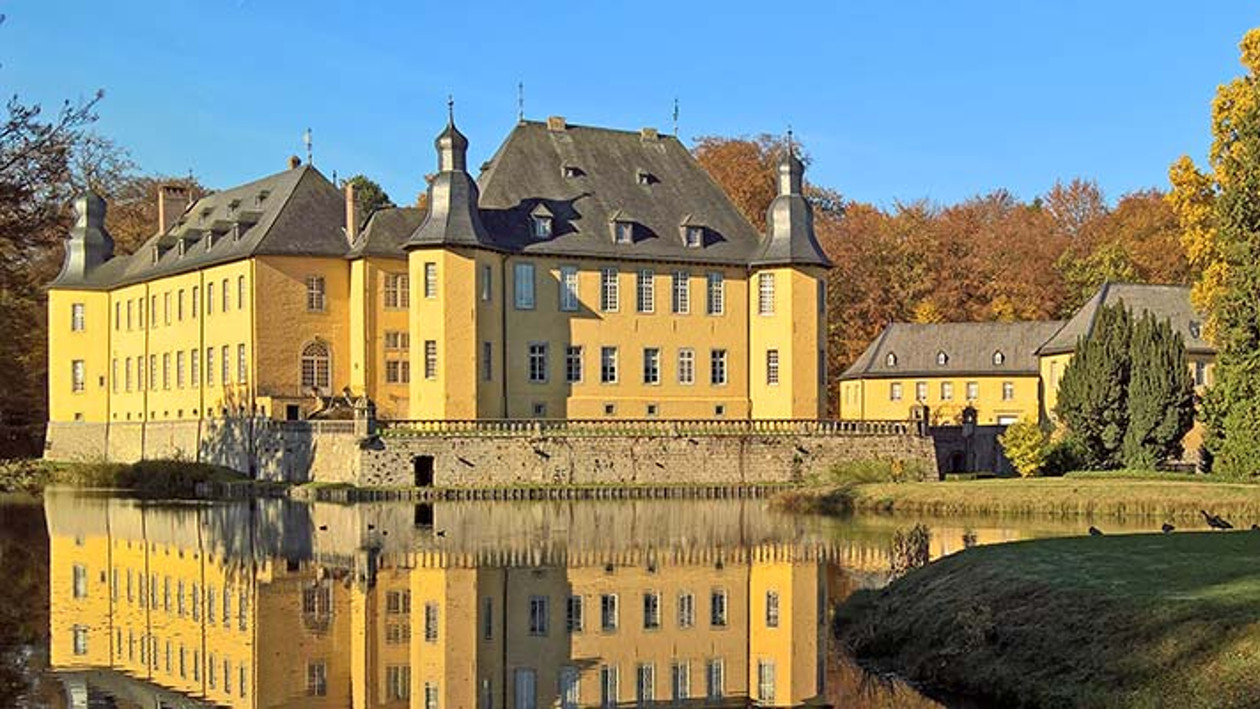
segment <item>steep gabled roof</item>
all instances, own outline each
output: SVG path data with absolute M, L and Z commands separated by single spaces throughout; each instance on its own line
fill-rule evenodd
M 1029 322 L 989 322 L 921 324 L 891 323 L 856 361 L 841 375 L 841 379 L 954 376 L 1036 375 L 1039 371 L 1037 348 L 1064 324 L 1060 321 L 1033 321 Z M 938 364 L 939 353 L 945 354 L 945 364 Z M 1002 353 L 1001 364 L 995 362 L 994 354 Z M 889 365 L 888 354 L 895 356 L 895 364 Z
M 514 128 L 479 178 L 483 222 L 501 249 L 536 254 L 713 263 L 748 264 L 761 250 L 762 238 L 682 144 L 673 136 L 570 125 L 555 130 L 540 122 L 522 121 Z M 534 238 L 529 215 L 541 204 L 554 215 L 551 236 L 542 240 Z M 611 221 L 616 214 L 634 223 L 634 243 L 614 244 Z M 685 247 L 681 231 L 686 220 L 704 228 L 703 247 Z
M 1202 330 L 1203 317 L 1195 311 L 1190 299 L 1190 288 L 1185 286 L 1105 283 L 1038 351 L 1041 356 L 1074 352 L 1079 338 L 1091 336 L 1101 306 L 1123 303 L 1136 315 L 1151 311 L 1158 319 L 1168 319 L 1175 330 L 1181 334 L 1189 353 L 1214 354 L 1216 349 L 1204 338 Z
M 425 219 L 426 210 L 414 207 L 390 207 L 376 210 L 372 213 L 348 254 L 350 258 L 369 256 L 406 259 L 407 255 L 402 246 Z

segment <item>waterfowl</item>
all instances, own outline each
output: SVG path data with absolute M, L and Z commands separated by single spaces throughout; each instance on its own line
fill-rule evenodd
M 1165 534 L 1169 534 L 1175 530 L 1175 526 L 1168 522 L 1165 522 L 1162 526 L 1162 532 Z
M 1095 526 L 1090 526 L 1088 531 L 1091 536 L 1102 536 L 1103 532 Z

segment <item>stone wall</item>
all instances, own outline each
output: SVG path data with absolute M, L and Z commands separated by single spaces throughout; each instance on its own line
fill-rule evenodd
M 934 478 L 937 469 L 931 439 L 914 435 L 618 436 L 579 436 L 549 437 L 477 436 L 394 436 L 382 438 L 362 451 L 360 486 L 415 486 L 423 455 L 432 457 L 433 486 L 452 487 L 565 484 L 569 485 L 720 484 L 795 482 L 825 473 L 837 462 L 871 459 L 921 461 Z

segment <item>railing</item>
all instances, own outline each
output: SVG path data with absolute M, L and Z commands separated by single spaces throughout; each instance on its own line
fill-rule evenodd
M 355 420 L 316 420 L 282 421 L 267 420 L 267 427 L 284 431 L 295 431 L 317 433 L 355 433 Z
M 743 436 L 752 435 L 775 436 L 831 436 L 926 435 L 919 422 L 903 421 L 857 421 L 794 419 L 767 419 L 745 420 L 702 419 L 696 420 L 672 419 L 481 419 L 477 420 L 409 420 L 377 421 L 377 427 L 383 436 L 409 437 L 440 436 L 537 437 L 544 436 Z

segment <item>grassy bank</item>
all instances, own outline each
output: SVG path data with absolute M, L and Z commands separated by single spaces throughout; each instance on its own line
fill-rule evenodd
M 994 479 L 905 484 L 887 482 L 847 483 L 806 488 L 785 493 L 778 501 L 782 507 L 799 511 L 830 513 L 861 511 L 943 516 L 960 515 L 1074 515 L 1090 517 L 1142 516 L 1188 522 L 1200 519 L 1199 510 L 1205 509 L 1247 526 L 1260 520 L 1260 485 L 1207 481 L 1203 475 L 1153 478 L 1132 475 L 1112 477 L 1084 475 L 1077 477 L 1022 479 Z
M 125 489 L 140 496 L 176 498 L 193 496 L 199 483 L 217 483 L 244 482 L 248 479 L 226 468 L 202 463 L 168 460 L 143 461 L 132 464 L 110 463 L 61 463 L 25 459 L 0 461 L 0 493 L 22 493 L 38 495 L 48 486 L 66 486 L 84 488 Z
M 934 687 L 986 699 L 1000 706 L 1120 706 L 1251 707 L 1260 695 L 1260 532 L 1237 531 L 1066 538 L 971 548 L 915 571 L 882 590 L 858 592 L 839 608 L 836 625 L 838 636 L 862 660 Z

